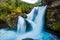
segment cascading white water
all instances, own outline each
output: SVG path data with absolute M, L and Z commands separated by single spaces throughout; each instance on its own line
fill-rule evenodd
M 27 18 L 26 19 L 32 26 L 33 30 L 37 33 L 41 31 L 44 25 L 43 21 L 44 23 L 44 16 L 46 8 L 46 6 L 41 6 L 43 7 L 35 7 L 32 11 L 31 13 L 27 14 Z M 22 33 L 26 32 L 26 24 L 24 18 L 23 19 L 20 15 L 18 18 L 17 31 L 18 33 Z M 23 31 L 23 29 L 24 29 L 24 30 Z
M 17 33 L 22 34 L 26 32 L 26 25 L 25 21 L 23 17 L 19 16 L 18 19 L 17 29 Z
M 29 32 L 24 33 L 26 34 L 20 35 L 18 38 L 17 36 L 17 40 L 21 40 L 27 38 L 31 38 L 35 40 L 49 40 L 52 35 L 48 33 L 43 31 L 44 23 L 44 18 L 45 14 L 46 6 L 41 6 L 43 7 L 34 7 L 32 11 L 28 14 L 27 13 L 27 18 L 25 20 L 29 22 L 32 27 L 32 30 Z M 23 27 L 23 29 L 24 29 L 24 28 Z M 44 34 L 45 34 L 45 35 L 44 36 Z
M 0 30 L 0 40 L 21 40 L 26 38 L 30 38 L 34 40 L 52 40 L 49 38 L 53 37 L 53 40 L 57 40 L 55 39 L 54 38 L 51 34 L 50 34 L 46 32 L 43 30 L 44 24 L 44 18 L 46 7 L 47 6 L 42 6 L 40 7 L 34 7 L 30 13 L 28 15 L 27 13 L 27 18 L 25 20 L 23 17 L 19 16 L 18 19 L 17 28 L 17 32 L 13 31 L 6 30 L 2 29 L 4 30 Z M 26 31 L 26 21 L 31 25 L 32 29 L 31 31 L 27 32 Z M 28 29 L 29 29 L 29 28 L 28 27 Z M 18 34 L 18 35 L 17 36 L 17 34 Z
M 34 10 L 31 11 L 34 12 L 27 15 L 29 17 L 27 19 L 31 20 L 33 22 L 34 22 L 36 27 L 34 27 L 35 30 L 39 29 L 38 30 L 37 32 L 39 32 L 43 30 L 44 22 L 44 18 L 45 14 L 46 6 L 45 7 L 43 6 L 41 7 L 35 7 Z M 34 20 L 35 21 L 33 21 L 33 20 Z M 35 29 L 35 28 L 36 28 L 37 29 Z
M 41 38 L 41 34 L 40 36 L 42 30 L 43 30 L 44 22 L 44 18 L 46 7 L 47 6 L 43 6 L 41 7 L 36 7 L 32 10 L 30 14 L 28 14 L 26 20 L 30 23 L 32 27 L 32 31 L 29 32 L 25 34 L 23 34 L 22 39 L 25 38 L 30 37 L 28 38 L 36 39 L 40 39 Z M 37 36 L 38 34 L 39 36 Z M 38 10 L 38 11 L 37 12 L 37 10 Z
M 38 13 L 38 7 L 34 7 L 30 13 L 28 14 L 27 15 L 27 19 L 32 20 L 30 21 L 34 21 Z

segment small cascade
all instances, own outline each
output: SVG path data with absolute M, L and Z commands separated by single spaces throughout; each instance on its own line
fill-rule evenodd
M 23 17 L 19 16 L 18 19 L 17 29 L 17 33 L 22 34 L 24 34 L 26 31 L 26 25 L 25 21 Z
M 34 7 L 30 13 L 28 14 L 27 15 L 27 19 L 32 20 L 30 21 L 34 21 L 37 15 L 38 11 L 38 7 Z
M 46 8 L 48 6 L 41 6 L 43 7 L 38 7 L 38 12 L 34 22 L 36 25 L 36 29 L 34 28 L 36 32 L 37 29 L 37 32 L 42 32 L 44 28 L 43 29 L 44 25 L 45 21 L 44 23 L 45 18 L 45 14 Z

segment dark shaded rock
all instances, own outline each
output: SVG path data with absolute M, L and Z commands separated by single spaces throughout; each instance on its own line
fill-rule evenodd
M 60 0 L 45 0 L 44 2 L 43 0 L 43 5 L 47 5 L 47 11 L 46 24 L 46 31 L 49 31 L 47 32 L 57 35 L 60 39 L 60 25 L 59 27 L 60 23 Z
M 58 22 L 60 22 L 59 20 L 60 20 L 60 18 L 57 16 L 60 15 L 59 11 L 54 11 L 53 14 L 51 14 L 51 19 L 47 20 L 46 28 L 48 30 L 48 32 L 52 33 L 53 34 L 57 35 L 58 37 L 60 37 L 60 29 L 59 28 L 60 28 L 59 26 L 57 26 L 58 25 L 59 25 Z M 52 24 L 57 24 L 56 26 Z M 58 27 L 56 28 L 56 27 Z M 57 28 L 58 28 L 58 29 Z
M 54 7 L 54 8 L 58 6 L 60 6 L 60 0 L 45 0 L 41 3 L 43 3 L 43 5 L 47 5 L 49 8 Z
M 4 21 L 0 19 L 0 29 L 3 28 L 9 28 L 9 25 Z
M 55 7 L 60 5 L 60 0 L 55 0 L 57 1 L 52 2 L 51 7 Z
M 60 19 L 60 9 L 58 9 L 54 10 L 51 14 L 51 18 L 55 19 L 55 21 L 59 21 Z
M 43 5 L 51 5 L 54 0 L 43 0 Z

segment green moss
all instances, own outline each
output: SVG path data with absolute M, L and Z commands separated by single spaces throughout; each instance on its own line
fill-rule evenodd
M 55 30 L 60 30 L 60 22 L 55 22 L 57 23 L 54 23 L 52 28 Z
M 51 16 L 52 12 L 55 12 L 53 11 L 57 9 L 55 9 L 50 7 L 51 8 L 47 8 L 47 16 L 46 14 L 47 21 L 50 21 L 49 19 L 55 19 L 55 22 L 51 22 L 53 21 L 50 22 L 53 23 L 51 27 L 52 30 L 60 30 L 60 21 L 56 21 L 60 19 L 60 17 L 58 13 L 56 14 L 59 16 L 56 16 L 58 19 L 53 18 L 53 16 Z M 49 27 L 49 26 L 48 25 L 48 27 Z
M 51 13 L 53 10 L 48 8 L 47 11 L 47 16 L 46 14 L 47 19 L 50 19 L 51 17 Z

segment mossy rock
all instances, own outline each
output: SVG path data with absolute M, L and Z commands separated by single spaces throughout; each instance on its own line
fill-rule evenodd
M 60 31 L 60 16 L 59 15 L 60 15 L 60 5 L 59 4 L 60 1 L 59 0 L 54 0 L 54 1 L 52 1 L 52 3 L 51 3 L 51 0 L 50 3 L 49 2 L 45 2 L 48 3 L 47 5 L 47 15 L 46 15 L 46 18 L 47 18 L 47 24 L 46 25 L 48 26 L 48 28 L 57 31 L 59 30 Z M 56 3 L 58 1 L 58 3 L 57 3 L 58 5 L 55 5 Z M 55 6 L 52 7 L 51 5 L 55 5 Z M 54 19 L 54 20 L 50 20 L 50 19 Z M 45 1 L 48 1 L 48 0 Z M 50 3 L 51 3 L 51 4 Z M 48 4 L 49 4 L 49 5 Z M 49 22 L 50 22 L 50 23 Z M 49 25 L 48 25 L 49 24 Z M 51 25 L 50 25 L 51 24 Z
M 55 22 L 57 23 L 54 23 L 52 28 L 55 30 L 60 30 L 60 22 Z

